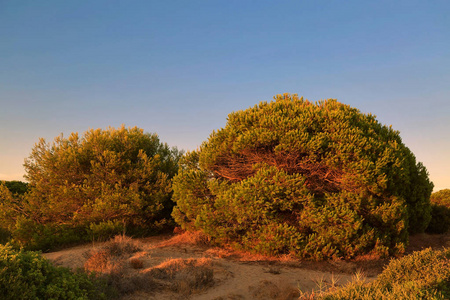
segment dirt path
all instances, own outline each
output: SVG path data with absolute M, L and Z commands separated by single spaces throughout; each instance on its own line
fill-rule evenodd
M 368 281 L 374 280 L 389 260 L 380 260 L 365 258 L 349 261 L 305 262 L 290 258 L 271 258 L 204 246 L 194 236 L 187 234 L 181 235 L 166 235 L 136 240 L 139 245 L 140 250 L 126 260 L 138 260 L 143 264 L 138 268 L 127 267 L 127 276 L 151 274 L 160 285 L 156 285 L 150 292 L 138 290 L 122 297 L 123 300 L 132 300 L 155 299 L 161 300 L 178 299 L 212 300 L 273 299 L 297 299 L 300 292 L 308 292 L 333 285 L 344 285 L 351 280 L 356 272 L 362 271 Z M 43 254 L 56 264 L 72 268 L 83 268 L 87 257 L 87 253 L 101 249 L 107 243 L 98 243 L 79 246 L 56 252 Z M 450 245 L 450 235 L 429 235 L 423 234 L 411 237 L 407 253 L 428 247 L 439 248 Z M 207 276 L 201 272 L 207 269 L 212 274 L 207 282 L 193 290 L 185 284 L 192 282 L 193 278 L 198 281 L 198 276 Z M 158 278 L 154 276 L 163 272 L 170 272 L 172 267 L 172 272 L 184 272 L 185 277 L 175 276 L 169 282 L 165 277 Z M 186 269 L 173 269 L 175 264 Z

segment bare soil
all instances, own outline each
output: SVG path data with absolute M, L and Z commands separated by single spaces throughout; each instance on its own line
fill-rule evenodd
M 132 290 L 124 295 L 120 299 L 134 300 L 143 299 L 187 299 L 210 300 L 272 299 L 298 299 L 301 293 L 315 291 L 329 287 L 343 285 L 352 280 L 356 273 L 363 273 L 368 281 L 374 280 L 390 260 L 386 259 L 376 259 L 369 257 L 362 257 L 348 261 L 341 260 L 320 262 L 302 261 L 287 256 L 274 258 L 211 247 L 201 243 L 196 236 L 185 234 L 164 235 L 135 240 L 139 243 L 139 250 L 126 258 L 127 262 L 127 276 L 141 277 L 147 275 L 153 280 L 142 283 L 152 288 Z M 89 253 L 101 249 L 106 243 L 92 243 L 50 253 L 42 254 L 55 264 L 75 269 L 84 267 Z M 437 249 L 450 246 L 450 235 L 435 235 L 421 234 L 410 237 L 410 244 L 405 253 L 409 253 L 431 247 Z

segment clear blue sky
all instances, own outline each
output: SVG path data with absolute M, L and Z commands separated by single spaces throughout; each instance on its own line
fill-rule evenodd
M 450 1 L 260 1 L 231 0 L 177 1 L 58 1 L 0 0 L 0 180 L 23 180 L 23 162 L 40 136 L 50 141 L 61 133 L 67 136 L 72 132 L 82 133 L 91 128 L 117 127 L 123 124 L 128 127 L 136 126 L 158 134 L 162 141 L 185 150 L 195 150 L 213 130 L 223 127 L 230 112 L 247 108 L 283 92 L 296 93 L 312 101 L 335 98 L 364 112 L 375 114 L 380 122 L 399 130 L 404 142 L 427 168 L 436 190 L 450 187 Z

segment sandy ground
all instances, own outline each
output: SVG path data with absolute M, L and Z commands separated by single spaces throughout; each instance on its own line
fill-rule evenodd
M 260 256 L 255 256 L 217 248 L 213 248 L 192 243 L 182 238 L 178 235 L 164 235 L 138 240 L 142 249 L 129 259 L 136 258 L 143 262 L 143 266 L 133 272 L 148 272 L 170 260 L 179 259 L 208 260 L 213 270 L 214 278 L 214 285 L 188 295 L 182 295 L 166 290 L 151 293 L 137 292 L 125 296 L 121 299 L 133 300 L 142 299 L 187 299 L 210 300 L 272 299 L 297 299 L 300 292 L 311 292 L 334 284 L 338 286 L 343 285 L 352 280 L 356 272 L 362 272 L 368 281 L 374 280 L 389 260 L 380 260 L 365 258 L 349 261 L 305 262 L 286 257 L 276 259 Z M 74 247 L 69 249 L 42 254 L 57 265 L 73 268 L 83 268 L 88 252 L 102 247 L 102 242 Z M 446 235 L 428 235 L 424 234 L 410 238 L 410 245 L 407 252 L 417 251 L 427 247 L 441 248 L 445 246 L 450 246 L 450 237 Z

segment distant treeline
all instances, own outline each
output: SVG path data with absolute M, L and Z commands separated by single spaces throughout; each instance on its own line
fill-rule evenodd
M 28 183 L 20 181 L 15 180 L 13 181 L 2 181 L 5 186 L 9 189 L 11 193 L 15 194 L 19 194 L 21 195 L 25 194 L 28 190 Z

